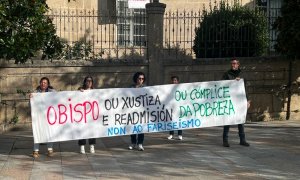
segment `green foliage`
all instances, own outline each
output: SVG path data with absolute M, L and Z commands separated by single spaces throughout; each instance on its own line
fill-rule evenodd
M 59 38 L 55 34 L 55 28 L 53 24 L 51 19 L 44 14 L 48 11 L 48 7 L 45 0 L 1 0 L 0 7 L 0 58 L 15 59 L 16 64 L 20 63 L 24 63 L 30 58 L 39 50 L 44 50 L 45 55 L 52 57 L 60 47 L 59 43 Z
M 87 42 L 83 41 L 77 41 L 74 45 L 72 49 L 72 56 L 75 57 L 77 58 L 75 59 L 83 59 L 85 57 L 89 57 L 89 56 L 92 51 L 92 46 L 90 41 Z
M 281 9 L 281 17 L 277 18 L 274 24 L 274 27 L 279 33 L 277 37 L 276 43 L 275 47 L 276 51 L 294 58 L 300 57 L 300 53 L 299 49 L 300 43 L 300 1 L 298 0 L 284 0 L 283 5 Z
M 42 48 L 43 54 L 42 59 L 52 59 L 57 57 L 61 54 L 64 47 L 63 40 L 61 40 L 56 34 L 55 36 L 55 31 L 53 28 L 53 31 L 49 33 L 48 34 L 48 41 L 45 42 L 43 47 Z
M 60 59 L 65 59 L 69 60 L 74 59 L 78 60 L 85 59 L 83 60 L 93 59 L 97 59 L 101 58 L 104 52 L 99 52 L 97 55 L 93 50 L 93 46 L 91 40 L 89 40 L 90 30 L 86 30 L 86 31 L 83 37 L 82 37 L 77 41 L 70 45 L 67 40 L 61 40 L 61 42 L 63 45 L 62 51 L 61 52 L 57 58 Z
M 79 40 L 81 41 L 77 41 L 73 44 L 75 45 L 69 45 L 66 40 L 65 42 L 64 40 L 63 45 L 62 53 L 61 53 L 59 58 L 62 59 L 91 59 L 93 56 L 92 45 L 90 41 L 87 41 L 87 42 L 83 39 Z
M 22 94 L 25 98 L 26 96 L 26 95 L 30 93 L 30 90 L 25 91 L 21 89 L 17 89 L 17 93 L 20 94 Z
M 14 114 L 14 115 L 10 121 L 9 123 L 14 125 L 18 123 L 19 122 L 19 118 L 18 114 Z
M 217 8 L 216 6 L 210 12 L 206 11 L 203 12 L 203 18 L 199 26 L 196 30 L 196 36 L 195 36 L 193 49 L 197 58 L 201 58 L 206 57 L 206 58 L 225 57 L 249 57 L 262 55 L 266 50 L 268 46 L 268 35 L 266 19 L 264 15 L 256 11 L 243 7 L 236 3 L 231 7 L 222 0 Z

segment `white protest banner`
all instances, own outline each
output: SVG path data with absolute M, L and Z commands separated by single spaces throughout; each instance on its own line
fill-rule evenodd
M 33 133 L 35 143 L 62 141 L 114 136 L 167 131 L 173 130 L 220 126 L 234 124 L 240 124 L 245 122 L 247 110 L 247 102 L 245 94 L 244 82 L 242 78 L 240 81 L 234 80 L 188 83 L 152 86 L 141 88 L 123 88 L 101 89 L 88 90 L 83 92 L 79 91 L 70 91 L 39 93 L 33 93 L 31 100 L 31 109 Z
M 145 9 L 145 5 L 148 3 L 150 3 L 150 0 L 128 0 L 128 8 L 133 9 Z

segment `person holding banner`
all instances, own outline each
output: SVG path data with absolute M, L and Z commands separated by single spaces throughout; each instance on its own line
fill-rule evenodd
M 221 79 L 226 80 L 234 80 L 232 79 L 240 80 L 241 78 L 242 73 L 240 68 L 240 64 L 239 60 L 238 60 L 234 58 L 234 59 L 231 60 L 231 69 L 224 73 L 223 78 Z M 245 146 L 250 146 L 250 144 L 246 142 L 244 128 L 244 124 L 238 124 L 238 128 L 240 140 L 240 145 Z M 230 147 L 228 140 L 228 135 L 230 127 L 229 125 L 225 125 L 223 131 L 223 146 L 226 147 Z M 248 101 L 247 104 L 247 108 L 251 107 L 250 106 L 250 101 Z
M 36 89 L 34 92 L 35 93 L 41 93 L 52 92 L 56 92 L 56 91 L 50 84 L 50 80 L 46 77 L 42 77 L 40 80 L 40 84 Z M 33 152 L 33 156 L 34 158 L 38 158 L 39 156 L 39 143 L 34 143 Z M 47 147 L 48 151 L 47 156 L 52 157 L 53 155 L 53 143 L 47 143 Z M 32 98 L 32 96 L 34 95 L 30 94 L 30 98 Z
M 79 88 L 80 91 L 82 91 L 94 89 L 94 85 L 93 78 L 91 76 L 87 76 L 86 78 L 85 76 L 82 87 Z M 82 139 L 78 141 L 78 145 L 80 146 L 80 152 L 81 154 L 85 154 L 85 151 L 86 139 Z M 90 147 L 90 153 L 95 153 L 95 149 L 96 139 L 94 138 L 90 138 L 92 139 L 88 139 L 88 140 Z
M 177 76 L 172 76 L 171 79 L 172 84 L 178 84 L 179 82 L 179 77 Z M 178 130 L 178 139 L 181 140 L 183 139 L 182 134 L 182 130 Z M 174 133 L 174 131 L 171 131 L 169 132 L 170 134 L 168 137 L 169 140 L 173 139 Z
M 144 151 L 143 144 L 144 138 L 144 134 L 142 133 L 140 134 L 132 134 L 131 137 L 131 145 L 129 145 L 128 149 L 130 150 L 134 150 L 132 149 L 136 148 L 136 145 L 138 145 L 138 150 L 140 151 Z M 133 88 L 140 88 L 145 87 L 144 82 L 146 81 L 145 74 L 142 72 L 136 72 L 133 77 L 134 84 L 130 87 Z

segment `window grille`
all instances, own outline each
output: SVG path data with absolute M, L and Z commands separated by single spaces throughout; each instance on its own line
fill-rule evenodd
M 117 12 L 117 44 L 120 46 L 146 46 L 146 10 L 144 9 L 129 9 L 128 6 L 128 0 L 117 0 L 116 6 Z

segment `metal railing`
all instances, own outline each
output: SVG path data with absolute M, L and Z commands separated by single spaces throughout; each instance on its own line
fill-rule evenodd
M 56 27 L 57 33 L 58 36 L 65 40 L 68 45 L 66 49 L 64 50 L 65 54 L 62 58 L 71 59 L 117 59 L 145 59 L 147 50 L 146 45 L 147 38 L 145 29 L 146 19 L 145 13 L 139 12 L 132 12 L 114 13 L 116 12 L 109 13 L 105 13 L 93 10 L 88 11 L 86 10 L 69 10 L 71 9 L 64 10 L 60 9 L 58 10 L 52 10 L 48 12 L 48 16 L 52 19 Z
M 147 19 L 145 11 L 134 11 L 129 9 L 117 12 L 103 12 L 92 10 L 61 10 L 52 10 L 47 14 L 52 18 L 57 30 L 57 35 L 66 40 L 68 44 L 67 51 L 63 58 L 70 59 L 90 58 L 91 59 L 147 59 L 147 39 L 152 37 L 147 37 Z M 187 57 L 195 59 L 195 54 L 193 50 L 195 35 L 195 29 L 199 27 L 200 23 L 203 19 L 203 9 L 210 9 L 203 5 L 202 10 L 188 12 L 186 11 L 166 12 L 164 16 L 163 39 L 164 57 L 181 58 Z M 268 51 L 269 55 L 274 52 L 274 46 L 276 38 L 276 33 L 272 28 L 272 24 L 276 18 L 280 13 L 279 3 L 278 6 L 270 5 L 261 7 L 260 5 L 259 9 L 264 12 L 267 17 L 268 21 L 270 44 Z
M 189 12 L 183 11 L 169 12 L 165 13 L 164 18 L 164 43 L 165 51 L 164 55 L 169 56 L 175 58 L 179 58 L 190 57 L 195 58 L 195 54 L 193 49 L 195 37 L 195 30 L 200 27 L 202 21 L 204 17 L 204 11 L 209 12 L 219 8 L 217 4 L 213 5 L 211 3 L 209 9 L 203 5 L 203 10 L 193 11 Z M 246 51 L 251 57 L 251 51 L 254 51 L 256 47 L 253 43 L 252 39 L 254 35 L 250 33 L 251 28 L 244 31 L 247 33 L 242 33 L 237 31 L 232 34 L 226 34 L 222 36 L 220 32 L 216 31 L 211 31 L 206 29 L 204 33 L 209 34 L 210 37 L 215 36 L 211 39 L 204 39 L 203 44 L 211 44 L 213 43 L 218 44 L 213 39 L 217 39 L 218 41 L 224 43 L 219 43 L 221 47 L 215 47 L 221 50 L 222 49 L 228 49 L 232 46 L 232 42 L 226 39 L 229 36 L 240 36 L 241 41 L 233 45 L 237 46 L 235 51 Z M 278 16 L 280 15 L 280 8 L 282 3 L 268 0 L 263 6 L 254 5 L 257 8 L 252 10 L 258 13 L 263 13 L 266 17 L 267 28 L 268 38 L 268 46 L 266 50 L 265 55 L 272 55 L 276 54 L 274 47 L 276 42 L 277 32 L 273 28 L 273 24 Z M 205 57 L 210 57 L 214 48 L 203 47 L 204 51 Z M 232 53 L 236 56 L 240 53 Z M 222 28 L 228 28 L 228 26 L 223 26 Z M 218 56 L 222 58 L 222 55 Z M 221 36 L 217 38 L 216 36 Z
M 202 14 L 200 10 L 196 12 L 191 11 L 191 12 L 182 11 L 184 12 L 175 11 L 177 12 L 166 12 L 164 16 L 164 51 L 164 55 L 167 56 L 175 57 L 176 58 L 184 56 L 189 57 L 193 57 L 194 55 L 193 49 L 195 34 L 195 29 L 199 26 L 199 22 L 202 18 Z

